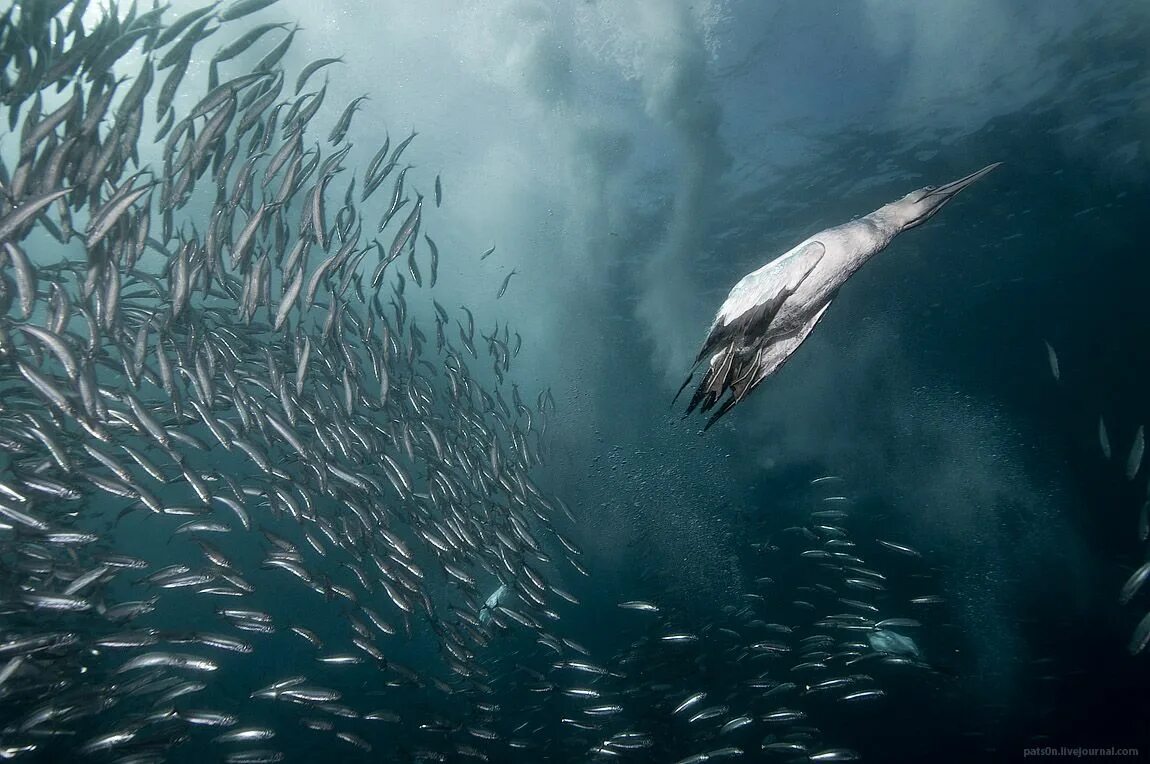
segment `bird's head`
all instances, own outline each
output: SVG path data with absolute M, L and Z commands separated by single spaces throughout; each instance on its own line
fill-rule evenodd
M 899 226 L 899 230 L 907 230 L 922 224 L 936 213 L 960 192 L 999 166 L 1001 161 L 987 166 L 967 176 L 941 186 L 926 186 L 910 193 L 899 200 L 886 205 L 886 210 Z

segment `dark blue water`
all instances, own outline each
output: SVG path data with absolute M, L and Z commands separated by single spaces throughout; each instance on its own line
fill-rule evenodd
M 1146 19 L 1128 5 L 1125 23 L 1097 18 L 1044 49 L 1041 64 L 1060 85 L 940 147 L 928 123 L 906 131 L 871 130 L 864 124 L 823 137 L 816 158 L 712 205 L 704 238 L 706 255 L 687 264 L 693 282 L 716 304 L 735 277 L 761 263 L 758 247 L 781 251 L 803 234 L 871 209 L 840 194 L 844 182 L 897 168 L 926 183 L 957 177 L 989 160 L 1005 161 L 1003 168 L 923 228 L 905 235 L 845 288 L 814 337 L 784 371 L 701 441 L 662 414 L 665 396 L 648 396 L 651 369 L 635 358 L 636 336 L 606 337 L 612 370 L 592 392 L 606 444 L 630 460 L 593 473 L 602 490 L 650 523 L 676 522 L 674 504 L 684 502 L 713 529 L 700 534 L 697 555 L 718 542 L 738 559 L 652 561 L 650 548 L 632 550 L 636 571 L 619 577 L 640 580 L 650 565 L 708 592 L 745 584 L 755 566 L 749 546 L 788 525 L 787 502 L 801 501 L 805 479 L 825 470 L 850 475 L 871 533 L 901 537 L 923 548 L 952 604 L 926 631 L 940 674 L 898 682 L 881 711 L 836 718 L 846 739 L 877 761 L 1017 760 L 1035 747 L 1138 747 L 1144 757 L 1148 738 L 1145 658 L 1129 656 L 1125 646 L 1145 607 L 1117 605 L 1116 590 L 1147 553 L 1136 534 L 1137 514 L 1146 496 L 1145 474 L 1128 483 L 1122 471 L 1135 428 L 1146 421 L 1148 266 L 1141 230 L 1150 201 L 1146 185 Z M 672 501 L 653 511 L 631 500 L 636 479 L 656 484 Z M 1097 439 L 1097 416 L 1106 418 L 1115 456 L 1103 461 Z M 1058 349 L 1062 378 L 1056 384 L 1048 371 L 1043 339 Z M 892 62 L 890 75 L 865 67 L 855 76 L 894 82 L 907 71 Z M 870 198 L 891 199 L 909 184 L 884 183 Z M 615 287 L 620 300 L 640 287 L 623 277 Z M 808 18 L 801 33 L 818 33 L 823 19 Z

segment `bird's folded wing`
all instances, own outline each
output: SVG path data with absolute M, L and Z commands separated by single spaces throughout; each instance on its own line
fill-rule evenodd
M 741 281 L 733 290 L 720 312 L 696 360 L 696 364 L 717 347 L 729 344 L 735 338 L 748 334 L 753 327 L 761 327 L 769 324 L 785 300 L 794 293 L 822 259 L 826 249 L 822 242 L 813 240 L 778 258 L 760 271 Z
M 755 372 L 754 385 L 773 374 L 784 364 L 812 332 L 832 303 L 829 301 L 806 321 L 800 329 L 790 336 L 785 337 L 763 349 L 758 360 L 758 366 Z M 746 393 L 736 390 L 739 398 L 745 397 Z
M 711 391 L 716 401 L 729 388 L 732 394 L 711 417 L 703 429 L 708 429 L 726 413 L 743 399 L 760 383 L 774 373 L 786 362 L 802 343 L 822 318 L 831 303 L 829 302 L 818 311 L 796 332 L 760 349 L 757 353 L 736 369 L 732 367 L 720 381 L 721 389 L 716 393 Z

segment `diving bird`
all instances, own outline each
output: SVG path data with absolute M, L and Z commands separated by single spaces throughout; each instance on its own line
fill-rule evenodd
M 1002 164 L 997 162 L 941 187 L 926 186 L 849 223 L 821 231 L 742 279 L 733 287 L 717 314 L 689 375 L 674 399 L 690 384 L 700 363 L 707 358 L 707 369 L 689 404 L 686 415 L 698 408 L 705 413 L 730 392 L 706 424 L 705 431 L 768 377 L 777 371 L 811 333 L 845 282 L 872 257 L 884 249 L 898 233 L 921 225 L 964 189 Z

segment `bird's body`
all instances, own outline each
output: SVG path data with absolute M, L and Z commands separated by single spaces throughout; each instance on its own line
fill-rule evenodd
M 945 186 L 923 188 L 856 220 L 821 231 L 739 281 L 721 306 L 694 365 L 708 359 L 708 368 L 688 407 L 688 414 L 700 405 L 703 412 L 712 408 L 729 390 L 730 394 L 707 423 L 707 428 L 781 367 L 812 331 L 827 310 L 841 286 L 873 256 L 884 249 L 900 232 L 923 223 L 963 189 L 999 165 L 995 164 Z M 689 376 L 680 391 L 693 379 Z

